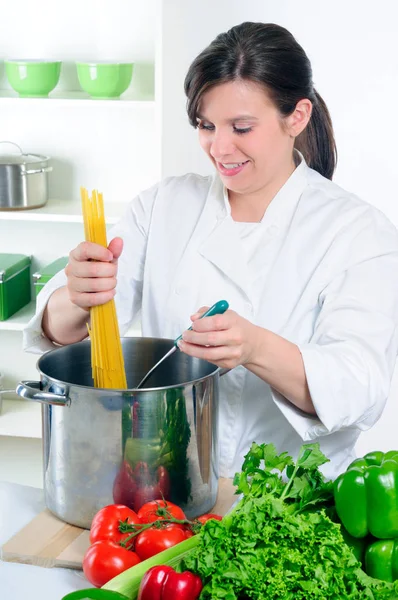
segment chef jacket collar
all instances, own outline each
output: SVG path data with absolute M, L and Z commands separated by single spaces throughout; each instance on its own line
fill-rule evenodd
M 303 191 L 307 184 L 307 171 L 308 167 L 303 156 L 299 151 L 295 149 L 294 152 L 295 163 L 298 165 L 289 178 L 276 194 L 268 206 L 260 222 L 268 226 L 272 224 L 281 227 L 291 216 Z M 228 189 L 223 185 L 223 203 L 225 211 L 225 215 L 231 216 L 231 209 L 228 196 Z
M 239 233 L 231 216 L 231 210 L 227 196 L 224 192 L 223 185 L 219 177 L 215 175 L 208 195 L 207 200 L 196 230 L 196 235 L 200 236 L 207 232 L 199 248 L 199 253 L 205 258 L 211 262 L 243 291 L 248 299 L 252 301 L 252 283 L 242 247 L 242 243 Z M 281 228 L 291 220 L 300 197 L 307 183 L 307 166 L 301 154 L 301 162 L 283 186 L 274 197 L 267 209 L 261 223 L 267 227 L 271 226 L 279 232 Z M 211 229 L 209 234 L 209 225 Z

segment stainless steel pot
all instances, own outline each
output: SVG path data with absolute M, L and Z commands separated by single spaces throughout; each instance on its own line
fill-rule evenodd
M 161 365 L 146 384 L 153 387 L 133 390 L 145 373 L 172 347 L 173 340 L 153 338 L 121 338 L 129 391 L 95 389 L 92 384 L 90 342 L 86 341 L 56 349 L 43 355 L 36 364 L 41 376 L 40 382 L 24 381 L 17 385 L 18 395 L 43 403 L 44 492 L 47 508 L 64 521 L 89 529 L 94 514 L 102 507 L 115 502 L 129 505 L 136 510 L 145 502 L 163 495 L 181 506 L 189 518 L 207 512 L 214 506 L 218 488 L 218 402 L 220 369 L 210 363 L 177 352 Z
M 18 210 L 38 208 L 44 206 L 48 199 L 48 172 L 52 171 L 52 167 L 49 164 L 49 157 L 41 155 L 31 154 L 24 154 L 19 146 L 11 142 L 0 142 L 0 144 L 10 144 L 19 150 L 19 154 L 0 154 L 0 210 Z

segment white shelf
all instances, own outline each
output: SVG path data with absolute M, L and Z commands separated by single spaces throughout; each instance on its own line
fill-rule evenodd
M 115 99 L 94 99 L 84 92 L 76 91 L 54 91 L 46 98 L 38 98 L 30 97 L 20 98 L 18 94 L 12 90 L 4 89 L 0 91 L 0 105 L 5 105 L 9 104 L 14 105 L 39 104 L 49 106 L 82 106 L 89 107 L 93 105 L 111 107 L 140 108 L 153 108 L 155 104 L 153 96 L 145 96 L 137 97 L 128 92 L 128 91 L 119 98 Z
M 41 405 L 33 401 L 23 400 L 3 400 L 2 412 L 0 414 L 0 436 L 18 437 L 27 438 L 42 438 L 41 412 Z
M 19 221 L 55 222 L 66 223 L 83 223 L 81 201 L 72 200 L 70 201 L 52 200 L 50 199 L 46 205 L 41 208 L 25 210 L 0 210 L 0 220 Z M 107 224 L 115 224 L 123 214 L 127 207 L 128 203 L 114 203 L 105 204 L 104 208 L 106 217 L 105 219 Z
M 20 310 L 11 317 L 5 321 L 0 321 L 0 330 L 13 331 L 22 331 L 33 315 L 34 315 L 36 303 L 34 300 Z

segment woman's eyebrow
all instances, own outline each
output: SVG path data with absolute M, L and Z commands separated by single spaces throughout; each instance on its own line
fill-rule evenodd
M 231 123 L 233 123 L 237 121 L 258 121 L 258 118 L 248 114 L 241 114 L 229 119 L 226 119 L 226 122 Z M 200 114 L 197 114 L 197 119 L 210 122 L 211 121 L 204 116 Z

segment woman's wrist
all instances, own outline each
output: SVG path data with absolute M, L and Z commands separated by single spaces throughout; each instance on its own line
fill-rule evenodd
M 88 333 L 87 328 L 90 318 L 89 311 L 74 304 L 70 300 L 67 288 L 63 287 L 55 290 L 49 299 L 43 315 L 42 324 L 43 332 L 50 340 L 59 344 L 64 345 L 80 341 L 87 337 Z
M 286 339 L 266 329 L 253 325 L 250 345 L 251 349 L 248 358 L 244 365 L 247 369 L 261 378 L 293 404 L 307 413 L 315 414 L 315 410 L 313 405 L 308 387 L 303 360 L 298 346 Z

